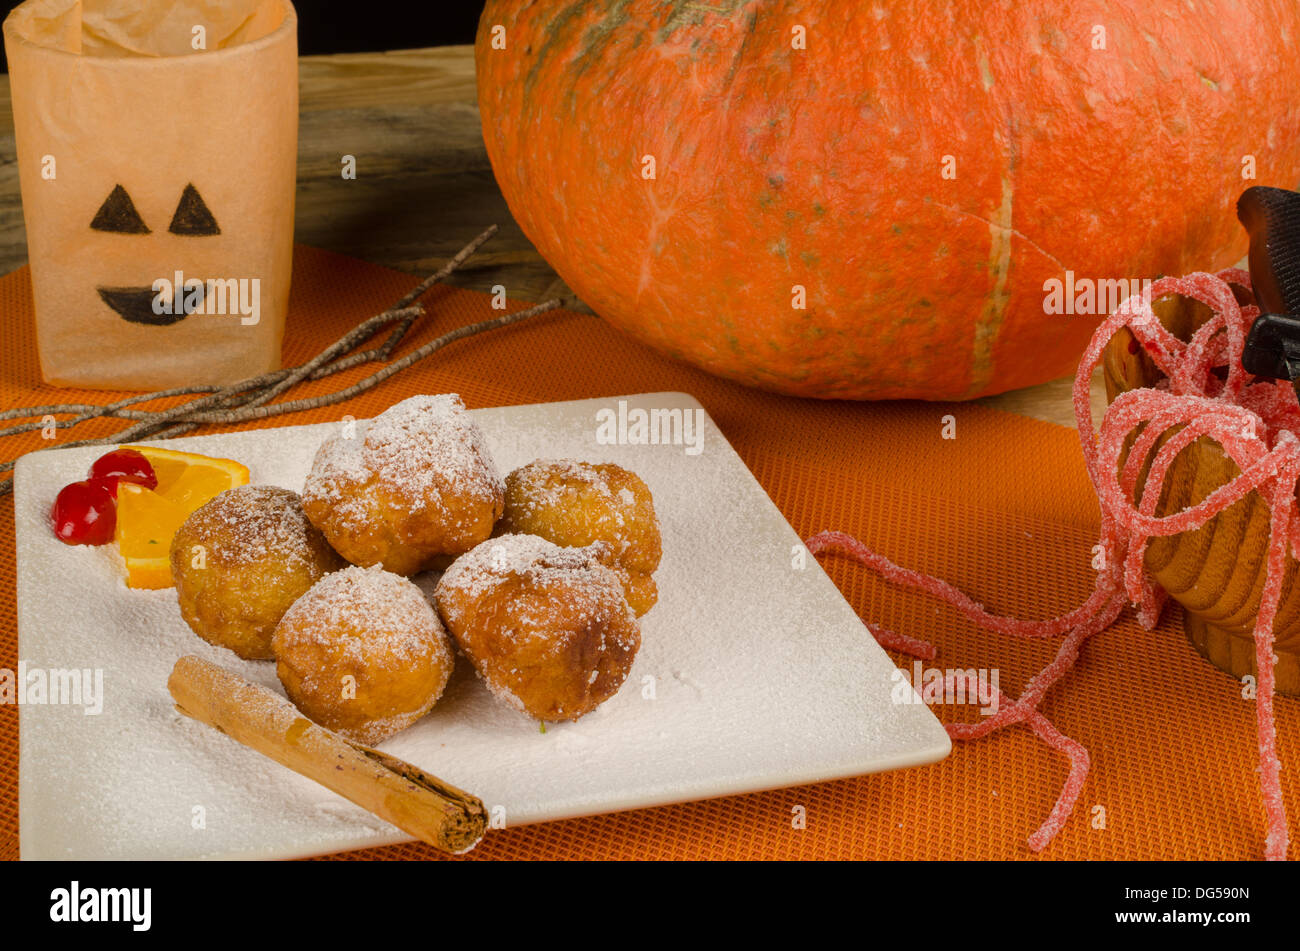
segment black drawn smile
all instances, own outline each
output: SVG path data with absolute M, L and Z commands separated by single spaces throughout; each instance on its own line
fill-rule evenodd
M 167 326 L 182 320 L 191 313 L 200 309 L 207 295 L 207 282 L 202 285 L 188 286 L 177 294 L 185 300 L 184 306 L 179 299 L 173 302 L 169 312 L 156 313 L 154 309 L 154 302 L 158 295 L 152 286 L 138 287 L 97 287 L 98 294 L 105 303 L 128 322 L 154 326 Z M 190 297 L 196 291 L 201 291 L 203 298 L 188 306 Z

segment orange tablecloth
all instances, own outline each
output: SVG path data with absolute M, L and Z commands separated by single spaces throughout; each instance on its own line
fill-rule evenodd
M 515 404 L 666 390 L 684 390 L 698 397 L 801 536 L 829 527 L 853 533 L 898 563 L 947 578 L 998 612 L 1041 618 L 1074 608 L 1091 590 L 1097 511 L 1072 430 L 968 404 L 806 402 L 747 390 L 662 358 L 587 315 L 559 312 L 454 345 L 351 402 L 261 423 L 282 425 L 369 416 L 416 392 L 458 391 L 470 406 Z M 1076 670 L 1051 692 L 1041 709 L 1065 732 L 1088 747 L 1094 765 L 1079 805 L 1044 858 L 1252 858 L 1262 852 L 1264 822 L 1257 781 L 1253 707 L 1232 679 L 1206 665 L 1185 641 L 1175 612 L 1153 632 L 1142 631 L 1129 615 L 1087 644 Z M 738 797 L 493 832 L 468 858 L 784 858 L 1001 859 L 1029 857 L 1025 840 L 1047 814 L 1066 774 L 1066 763 L 1020 726 L 973 744 L 959 744 L 943 763 L 912 770 Z M 891 588 L 855 564 L 832 557 L 825 566 L 863 618 L 937 643 L 937 666 L 1000 668 L 1002 690 L 1018 694 L 1026 678 L 1052 657 L 1056 642 L 1026 642 L 989 634 L 922 597 Z M 298 248 L 284 360 L 299 363 L 414 285 L 412 277 L 319 250 Z M 0 353 L 0 407 L 76 401 L 106 403 L 118 394 L 57 389 L 41 384 L 35 351 L 28 272 L 24 268 L 0 279 L 0 305 L 7 345 Z M 0 707 L 0 858 L 17 858 L 18 707 Z M 452 327 L 493 315 L 486 295 L 437 287 L 423 299 L 429 311 L 399 353 Z M 16 669 L 12 499 L 0 504 L 0 667 Z M 1295 777 L 1300 761 L 1300 703 L 1282 698 L 1277 715 L 1289 812 L 1300 816 Z M 415 844 L 348 853 L 344 858 L 433 858 L 434 850 Z M 35 432 L 0 442 L 0 459 L 47 446 Z M 365 367 L 302 386 L 303 395 L 336 389 L 368 373 Z M 122 423 L 97 422 L 59 433 L 63 441 L 111 432 Z M 935 707 L 942 720 L 974 718 L 973 707 Z M 945 414 L 956 416 L 957 439 L 940 438 Z M 793 806 L 806 807 L 806 829 L 792 828 Z

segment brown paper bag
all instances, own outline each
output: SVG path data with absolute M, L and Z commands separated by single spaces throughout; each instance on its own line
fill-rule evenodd
M 297 126 L 297 18 L 290 0 L 173 0 L 126 4 L 113 0 L 27 0 L 4 20 L 4 41 L 10 69 L 17 150 L 42 372 L 47 383 L 84 387 L 139 389 L 228 383 L 277 368 L 291 272 Z

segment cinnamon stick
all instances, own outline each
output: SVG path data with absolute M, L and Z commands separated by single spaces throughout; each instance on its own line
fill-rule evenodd
M 426 843 L 453 854 L 466 853 L 481 839 L 486 828 L 486 812 L 481 800 L 403 761 L 351 741 L 306 719 L 288 700 L 225 669 L 190 654 L 178 659 L 167 682 L 178 711 L 208 725 L 285 766 L 316 781 Z

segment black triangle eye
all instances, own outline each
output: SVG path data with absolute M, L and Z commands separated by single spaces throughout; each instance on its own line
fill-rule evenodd
M 192 183 L 186 185 L 170 224 L 169 231 L 175 234 L 191 236 L 203 236 L 220 234 L 220 230 L 214 217 Z
M 117 184 L 95 214 L 90 226 L 93 230 L 132 234 L 149 234 L 150 230 L 140 217 L 130 197 L 121 185 Z

